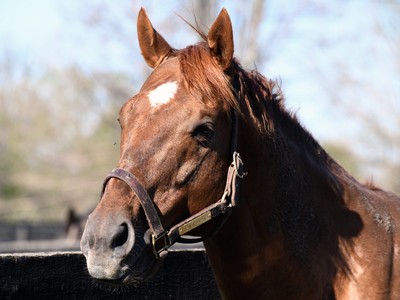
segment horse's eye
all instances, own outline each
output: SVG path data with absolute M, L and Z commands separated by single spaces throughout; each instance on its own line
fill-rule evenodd
M 193 135 L 197 140 L 203 147 L 209 147 L 212 145 L 214 138 L 215 132 L 213 123 L 209 122 L 197 126 L 193 132 Z

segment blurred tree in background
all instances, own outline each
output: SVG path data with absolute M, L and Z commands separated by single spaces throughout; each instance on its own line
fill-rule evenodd
M 13 219 L 26 218 L 42 219 L 41 212 L 47 218 L 61 219 L 63 212 L 58 208 L 62 206 L 79 206 L 83 209 L 90 209 L 93 204 L 93 195 L 97 195 L 101 178 L 111 166 L 116 164 L 119 152 L 119 128 L 116 124 L 115 115 L 118 106 L 132 95 L 125 75 L 110 73 L 96 73 L 89 76 L 74 68 L 62 70 L 48 70 L 38 78 L 25 77 L 22 81 L 8 84 L 0 89 L 1 121 L 2 130 L 0 148 L 1 174 L 0 189 L 1 187 L 0 217 Z M 87 201 L 81 197 L 88 197 Z M 99 177 L 99 181 L 93 179 Z
M 136 16 L 141 4 L 145 7 L 155 26 L 174 47 L 180 48 L 197 41 L 196 35 L 174 12 L 194 23 L 193 14 L 205 32 L 223 5 L 227 7 L 234 24 L 235 53 L 246 68 L 256 68 L 268 77 L 280 77 L 288 97 L 287 102 L 291 109 L 303 108 L 299 112 L 301 121 L 304 107 L 310 107 L 309 120 L 331 118 L 333 131 L 343 123 L 343 114 L 355 123 L 348 128 L 353 134 L 321 139 L 328 151 L 358 178 L 365 181 L 374 178 L 377 185 L 400 192 L 400 125 L 398 115 L 400 111 L 400 85 L 392 78 L 376 83 L 367 76 L 387 76 L 400 73 L 400 3 L 396 1 L 355 1 L 351 4 L 338 0 L 327 3 L 315 0 L 291 1 L 262 0 L 243 2 L 200 1 L 132 2 L 127 0 L 111 4 L 94 0 L 83 3 L 76 1 L 59 3 L 56 7 L 66 21 L 57 34 L 44 42 L 45 46 L 63 41 L 69 31 L 71 42 L 64 48 L 38 55 L 38 62 L 23 59 L 14 48 L 3 47 L 0 59 L 0 220 L 17 221 L 63 220 L 68 207 L 74 207 L 81 213 L 91 210 L 97 203 L 103 177 L 117 164 L 119 156 L 119 126 L 116 121 L 119 109 L 123 103 L 137 92 L 150 70 L 141 58 L 136 40 Z M 357 10 L 361 7 L 370 13 L 365 18 Z M 319 131 L 318 126 L 312 127 L 310 122 L 307 126 L 312 133 Z M 306 86 L 310 86 L 310 96 L 305 92 Z M 348 18 L 354 18 L 353 23 L 348 23 Z M 349 29 L 345 24 L 355 24 Z M 324 107 L 314 112 L 316 106 Z M 299 104 L 295 99 L 303 99 Z

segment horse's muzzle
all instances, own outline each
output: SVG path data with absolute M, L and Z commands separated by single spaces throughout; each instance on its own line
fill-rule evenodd
M 135 231 L 130 219 L 122 215 L 107 216 L 106 218 L 100 216 L 95 210 L 89 217 L 80 243 L 81 249 L 86 258 L 88 271 L 93 278 L 104 280 L 120 280 L 127 276 L 129 269 L 127 262 L 129 256 L 135 244 Z

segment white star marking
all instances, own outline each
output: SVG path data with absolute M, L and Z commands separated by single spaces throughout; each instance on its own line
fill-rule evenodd
M 169 82 L 162 84 L 155 89 L 149 92 L 148 94 L 148 98 L 152 106 L 153 107 L 157 107 L 167 103 L 172 99 L 173 99 L 175 95 L 178 88 L 178 86 L 176 82 Z

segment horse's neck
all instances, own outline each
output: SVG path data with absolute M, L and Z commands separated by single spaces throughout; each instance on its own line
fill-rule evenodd
M 251 135 L 246 142 L 247 146 L 243 151 L 245 167 L 249 174 L 243 181 L 241 188 L 240 203 L 219 234 L 205 243 L 208 255 L 221 291 L 228 298 L 237 298 L 246 297 L 246 292 L 258 297 L 270 297 L 302 299 L 312 298 L 325 293 L 326 283 L 334 274 L 335 265 L 328 266 L 325 278 L 315 278 L 306 274 L 312 272 L 313 265 L 322 261 L 330 263 L 329 257 L 314 261 L 309 256 L 314 248 L 321 233 L 319 220 L 321 211 L 315 199 L 326 199 L 330 202 L 335 201 L 331 186 L 333 178 L 323 178 L 331 175 L 318 163 L 313 161 L 313 155 L 318 155 L 318 150 L 313 153 L 308 149 L 303 149 L 293 141 L 286 140 L 282 137 L 274 146 L 274 150 L 268 151 L 259 145 L 259 141 L 252 140 Z M 299 296 L 299 290 L 304 292 Z

